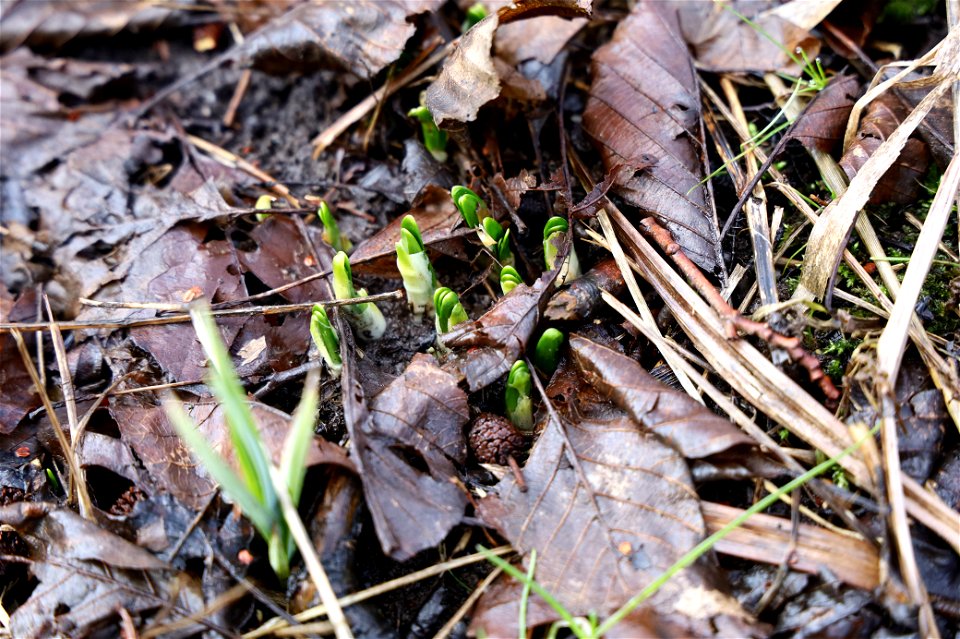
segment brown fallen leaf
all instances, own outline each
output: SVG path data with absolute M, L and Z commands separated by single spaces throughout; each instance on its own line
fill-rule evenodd
M 365 496 L 383 552 L 394 559 L 405 560 L 422 550 L 435 546 L 461 521 L 467 502 L 467 494 L 456 482 L 458 466 L 466 461 L 466 445 L 463 429 L 469 418 L 467 398 L 452 375 L 440 369 L 432 356 L 417 353 L 404 372 L 367 404 L 351 357 L 345 357 L 342 378 L 345 420 L 352 440 L 351 457 L 356 463 L 363 483 Z
M 444 336 L 444 345 L 452 349 L 468 349 L 452 364 L 466 380 L 471 393 L 492 383 L 509 370 L 515 361 L 521 356 L 539 321 L 542 305 L 544 305 L 558 271 L 549 271 L 531 285 L 520 284 L 500 300 L 478 320 L 460 324 Z
M 570 350 L 587 383 L 632 417 L 634 421 L 653 431 L 674 445 L 685 458 L 698 459 L 726 451 L 735 446 L 751 446 L 753 441 L 729 421 L 712 412 L 685 393 L 666 386 L 644 370 L 636 360 L 584 338 L 575 335 L 570 338 Z
M 856 76 L 851 74 L 844 74 L 832 78 L 826 88 L 819 92 L 806 108 L 791 130 L 791 137 L 799 141 L 807 148 L 815 148 L 825 152 L 831 152 L 842 139 L 850 112 L 861 90 L 860 83 Z
M 887 92 L 869 104 L 860 123 L 856 140 L 840 159 L 840 164 L 849 179 L 853 179 L 869 158 L 909 114 L 908 108 L 892 93 Z M 873 190 L 868 203 L 875 204 L 890 202 L 904 204 L 912 202 L 916 199 L 930 163 L 930 156 L 926 142 L 918 137 L 910 137 L 898 158 L 882 177 Z
M 178 573 L 146 551 L 68 510 L 44 502 L 21 502 L 0 508 L 0 522 L 17 530 L 31 547 L 31 572 L 40 583 L 27 600 L 11 614 L 9 624 L 13 636 L 24 639 L 58 636 L 85 636 L 94 631 L 112 627 L 114 636 L 120 636 L 119 608 L 135 615 L 146 614 L 164 607 L 181 618 L 204 608 L 199 582 L 185 573 Z
M 133 450 L 150 480 L 152 486 L 146 487 L 169 493 L 185 505 L 195 510 L 206 506 L 217 485 L 190 453 L 169 422 L 162 407 L 113 401 L 108 410 L 117 424 L 123 442 Z M 236 463 L 225 414 L 220 405 L 208 401 L 200 402 L 186 402 L 184 406 L 203 436 L 224 458 Z M 291 419 L 289 415 L 261 403 L 251 402 L 250 406 L 265 446 L 275 464 L 279 464 L 282 450 Z M 307 456 L 307 463 L 311 465 L 331 463 L 353 471 L 353 466 L 339 446 L 315 437 Z M 123 468 L 115 468 L 99 462 L 120 475 L 128 475 Z M 122 458 L 118 458 L 117 463 L 122 463 Z
M 674 0 L 669 3 L 669 9 L 677 12 L 681 34 L 692 49 L 699 67 L 707 70 L 735 72 L 739 71 L 766 72 L 789 71 L 796 74 L 800 72 L 788 53 L 799 58 L 795 51 L 801 47 L 812 61 L 819 51 L 820 42 L 808 32 L 840 1 L 834 0 L 817 3 L 811 3 L 798 0 L 784 4 L 769 1 L 741 0 L 722 4 L 689 2 Z M 733 9 L 754 23 L 749 24 L 727 9 Z M 808 8 L 814 4 L 812 15 L 808 15 L 804 5 Z
M 424 242 L 433 251 L 461 259 L 467 259 L 462 236 L 475 233 L 469 229 L 455 230 L 461 219 L 448 190 L 435 185 L 426 185 L 408 213 L 416 219 Z M 400 277 L 396 265 L 396 244 L 399 240 L 400 226 L 404 215 L 397 217 L 375 234 L 359 244 L 350 256 L 351 268 L 356 273 L 386 277 Z
M 585 18 L 565 19 L 558 16 L 542 16 L 536 18 L 504 24 L 496 32 L 494 43 L 497 56 L 509 64 L 515 66 L 529 60 L 534 60 L 548 66 L 566 45 L 589 21 Z
M 0 337 L 0 387 L 3 391 L 0 395 L 0 434 L 10 434 L 28 412 L 41 404 L 40 398 L 24 365 L 14 338 L 8 333 L 2 333 Z M 36 315 L 36 297 L 32 293 L 21 295 L 16 303 L 12 300 L 6 287 L 0 286 L 0 321 L 11 322 L 32 321 Z
M 298 5 L 285 14 L 271 21 L 245 41 L 237 55 L 261 70 L 277 73 L 288 73 L 293 70 L 316 69 L 318 65 L 330 63 L 347 70 L 362 79 L 370 79 L 400 57 L 409 38 L 414 34 L 416 27 L 409 19 L 417 14 L 434 11 L 442 4 L 442 0 L 353 0 L 349 2 L 307 2 Z
M 580 366 L 586 359 L 576 358 L 556 373 L 545 393 L 564 423 L 550 420 L 534 446 L 522 473 L 529 490 L 522 492 L 509 474 L 499 483 L 494 494 L 479 502 L 479 515 L 498 530 L 526 559 L 533 548 L 537 550 L 536 580 L 575 616 L 596 613 L 603 618 L 628 600 L 705 537 L 706 529 L 687 466 L 681 454 L 661 437 L 643 426 L 622 410 L 612 409 L 603 391 L 590 384 L 591 376 Z M 673 626 L 672 636 L 754 636 L 760 631 L 756 623 L 733 598 L 716 589 L 711 567 L 703 561 L 674 576 L 649 602 L 660 622 Z M 516 636 L 517 600 L 490 603 L 484 595 L 479 603 L 472 626 L 494 636 Z M 529 617 L 529 627 L 553 621 L 557 613 L 537 607 L 538 614 Z M 593 349 L 580 337 L 580 350 L 587 354 Z
M 630 15 L 618 26 L 611 41 L 594 52 L 592 63 L 593 82 L 584 115 L 584 128 L 597 144 L 607 172 L 617 165 L 628 167 L 652 166 L 636 175 L 627 170 L 617 174 L 614 190 L 632 204 L 662 220 L 691 259 L 708 272 L 721 264 L 716 216 L 708 190 L 701 184 L 705 156 L 700 119 L 700 101 L 693 61 L 680 35 L 676 15 L 659 2 L 642 1 L 636 4 Z
M 321 232 L 317 226 L 312 225 L 306 228 L 312 247 L 306 241 L 291 218 L 281 215 L 274 215 L 250 230 L 249 235 L 256 245 L 253 251 L 238 250 L 237 254 L 238 260 L 245 270 L 251 273 L 270 288 L 276 288 L 330 268 L 333 252 L 329 245 L 322 241 Z M 294 303 L 330 300 L 330 289 L 318 279 L 283 291 L 280 295 Z M 313 248 L 319 255 L 320 263 L 315 263 Z

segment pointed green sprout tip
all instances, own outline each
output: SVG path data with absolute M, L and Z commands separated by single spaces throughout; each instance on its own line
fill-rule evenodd
M 256 202 L 254 208 L 258 210 L 268 210 L 272 208 L 275 198 L 269 195 L 261 195 Z M 269 218 L 271 214 L 265 213 L 256 213 L 255 216 L 258 222 L 262 222 Z
M 497 260 L 501 266 L 514 266 L 514 257 L 510 248 L 509 241 L 510 235 L 510 231 L 508 228 L 497 242 L 494 253 Z
M 446 333 L 455 326 L 469 319 L 456 293 L 447 287 L 441 287 L 435 290 L 433 302 L 435 309 L 435 322 L 437 334 L 440 335 Z
M 560 330 L 551 327 L 544 331 L 537 343 L 535 350 L 534 363 L 546 375 L 551 376 L 558 366 L 560 349 L 562 348 L 565 338 L 564 334 Z
M 509 229 L 505 229 L 501 224 L 491 217 L 483 218 L 478 234 L 483 244 L 489 249 L 501 266 L 508 265 L 513 265 L 514 261 L 512 253 L 509 246 Z
M 518 429 L 529 432 L 533 427 L 533 416 L 531 392 L 532 388 L 532 378 L 527 364 L 522 360 L 518 360 L 512 367 L 508 376 L 505 392 L 505 405 L 507 416 Z
M 421 105 L 412 109 L 408 112 L 408 116 L 415 118 L 420 122 L 424 141 L 424 146 L 438 162 L 446 162 L 448 155 L 445 149 L 447 143 L 448 137 L 446 132 L 439 129 L 430 110 L 425 106 Z
M 523 283 L 522 279 L 516 269 L 512 266 L 504 266 L 501 271 L 500 276 L 500 283 L 501 289 L 504 295 L 508 294 L 511 291 L 518 285 Z
M 489 217 L 489 211 L 486 204 L 475 192 L 468 188 L 460 185 L 456 185 L 451 190 L 451 196 L 457 208 L 467 224 L 471 228 L 476 228 L 482 219 Z
M 330 322 L 327 313 L 322 305 L 316 304 L 312 307 L 310 327 L 310 333 L 315 344 L 329 371 L 334 377 L 338 377 L 342 368 L 342 362 L 340 354 L 340 344 L 339 337 Z
M 555 215 L 549 219 L 544 227 L 543 236 L 544 259 L 547 270 L 553 270 L 557 267 L 556 262 L 558 251 L 558 243 L 569 230 L 569 225 L 566 219 Z M 578 259 L 575 248 L 571 245 L 567 259 L 559 275 L 560 284 L 566 284 L 579 277 L 581 273 Z
M 369 302 L 347 305 L 343 307 L 348 320 L 363 341 L 378 341 L 386 331 L 386 321 L 376 304 Z M 335 255 L 332 265 L 334 294 L 336 298 L 340 300 L 366 296 L 366 291 L 362 290 L 358 292 L 354 287 L 349 259 L 345 253 L 341 251 Z
M 485 6 L 481 2 L 477 2 L 466 10 L 466 18 L 462 26 L 462 31 L 465 32 L 489 15 Z
M 328 243 L 335 251 L 348 251 L 352 249 L 352 244 L 350 240 L 342 235 L 335 219 L 329 207 L 325 201 L 322 200 L 318 208 L 317 214 L 324 228 L 322 236 L 324 241 Z
M 407 215 L 402 219 L 400 233 L 400 241 L 396 245 L 398 270 L 401 274 L 409 303 L 414 314 L 419 317 L 433 305 L 433 299 L 437 281 L 435 272 L 432 266 L 416 221 L 412 215 Z

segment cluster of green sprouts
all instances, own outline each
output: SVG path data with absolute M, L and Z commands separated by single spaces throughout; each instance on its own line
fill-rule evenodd
M 397 267 L 402 277 L 408 300 L 414 314 L 418 317 L 422 316 L 424 312 L 433 307 L 433 299 L 437 284 L 437 278 L 415 219 L 412 215 L 406 215 L 401 222 L 400 241 L 396 243 L 397 261 Z
M 556 260 L 559 248 L 559 243 L 566 235 L 569 229 L 569 225 L 566 219 L 558 216 L 550 217 L 544 227 L 543 236 L 543 244 L 545 265 L 548 270 L 553 270 L 557 267 Z M 578 278 L 581 274 L 578 257 L 575 248 L 571 245 L 569 253 L 561 269 L 558 278 L 560 284 L 567 284 Z
M 315 379 L 309 376 L 300 402 L 295 412 L 283 449 L 279 467 L 273 467 L 243 388 L 207 305 L 203 303 L 193 306 L 191 316 L 196 333 L 210 364 L 209 383 L 224 412 L 239 471 L 235 472 L 221 455 L 204 439 L 178 399 L 171 395 L 164 404 L 167 415 L 179 435 L 225 492 L 240 508 L 268 544 L 268 560 L 279 578 L 286 578 L 295 548 L 295 543 L 283 514 L 277 491 L 285 490 L 294 506 L 299 502 L 306 470 L 306 455 L 314 434 L 313 427 L 318 400 Z
M 342 306 L 348 320 L 363 341 L 372 341 L 379 340 L 386 331 L 386 322 L 382 313 L 374 302 L 360 302 Z M 349 259 L 345 252 L 341 251 L 337 253 L 333 259 L 332 269 L 333 273 L 333 285 L 335 296 L 338 300 L 344 300 L 367 296 L 367 292 L 364 288 L 357 291 L 354 287 Z
M 316 346 L 330 373 L 334 378 L 339 377 L 342 369 L 342 361 L 340 353 L 340 342 L 338 334 L 332 326 L 326 311 L 322 305 L 314 304 L 311 312 L 310 331 L 313 341 Z
M 438 338 L 449 331 L 458 324 L 468 321 L 468 317 L 456 293 L 447 287 L 441 287 L 435 290 L 433 302 L 435 309 L 435 326 Z
M 468 226 L 475 229 L 481 242 L 488 250 L 500 267 L 514 266 L 514 257 L 509 247 L 510 232 L 492 217 L 486 204 L 475 192 L 466 187 L 458 185 L 451 189 L 451 196 L 455 205 Z
M 532 374 L 525 360 L 517 360 L 511 368 L 506 382 L 504 399 L 506 416 L 520 431 L 531 432 L 534 425 L 532 390 Z M 543 332 L 536 345 L 533 358 L 536 368 L 548 377 L 552 376 L 559 364 L 560 352 L 565 340 L 565 334 L 552 326 Z

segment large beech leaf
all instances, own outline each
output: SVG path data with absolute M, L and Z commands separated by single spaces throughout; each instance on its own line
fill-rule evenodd
M 331 62 L 363 79 L 371 78 L 400 57 L 408 39 L 415 33 L 415 26 L 408 20 L 416 14 L 437 10 L 444 0 L 352 0 L 348 2 L 333 0 L 322 1 L 314 0 L 299 5 L 269 23 L 245 42 L 240 54 L 261 69 L 285 73 L 295 69 L 314 69 L 318 64 Z
M 597 144 L 608 172 L 618 165 L 633 167 L 653 165 L 636 175 L 626 171 L 618 173 L 614 189 L 629 202 L 664 221 L 682 248 L 702 268 L 711 271 L 720 263 L 718 229 L 710 195 L 702 181 L 705 154 L 700 117 L 700 101 L 693 61 L 680 35 L 676 15 L 659 2 L 641 1 L 615 31 L 612 40 L 594 53 L 592 63 L 593 82 L 584 115 L 584 128 Z
M 546 391 L 564 424 L 549 422 L 534 447 L 523 471 L 528 490 L 521 492 L 510 475 L 498 484 L 495 494 L 480 501 L 479 512 L 484 521 L 493 526 L 527 559 L 531 550 L 537 549 L 536 579 L 575 615 L 610 614 L 705 537 L 705 524 L 685 459 L 675 447 L 622 410 L 612 409 L 608 397 L 610 379 L 597 384 L 599 376 L 584 365 L 590 357 L 602 358 L 601 369 L 621 360 L 611 351 L 581 338 L 573 338 L 574 357 L 554 377 Z M 745 636 L 753 633 L 754 622 L 733 599 L 716 589 L 710 567 L 702 561 L 675 576 L 648 602 L 675 636 Z M 515 636 L 517 597 L 481 600 L 473 625 L 493 636 Z M 553 621 L 555 616 L 541 606 L 534 606 L 530 626 Z M 654 410 L 647 412 L 647 427 L 674 417 Z M 661 389 L 652 390 L 658 404 L 676 400 Z M 704 422 L 693 410 L 690 418 Z
M 789 136 L 800 141 L 806 148 L 815 148 L 825 152 L 832 151 L 837 142 L 842 139 L 852 107 L 860 93 L 860 83 L 856 75 L 844 74 L 832 78 L 826 88 L 819 92 L 806 108 L 791 130 Z
M 113 622 L 113 636 L 120 636 L 119 609 L 123 608 L 134 616 L 165 608 L 181 618 L 204 607 L 199 583 L 184 573 L 177 573 L 147 551 L 81 517 L 72 511 L 58 508 L 52 503 L 20 502 L 0 508 L 0 524 L 9 525 L 23 535 L 31 549 L 31 573 L 40 582 L 27 601 L 17 607 L 10 617 L 9 631 L 19 639 L 42 638 L 56 636 L 85 637 Z
M 638 362 L 611 349 L 579 336 L 572 336 L 570 342 L 570 349 L 588 384 L 612 401 L 620 409 L 627 412 L 634 421 L 653 431 L 674 445 L 685 458 L 698 459 L 721 452 L 738 445 L 751 445 L 753 441 L 730 422 L 710 411 L 686 394 L 666 386 L 644 370 Z
M 440 369 L 430 355 L 417 354 L 404 372 L 367 404 L 351 358 L 345 358 L 342 379 L 344 395 L 344 415 L 352 440 L 351 455 L 360 471 L 365 497 L 384 553 L 398 560 L 408 559 L 418 552 L 436 545 L 461 521 L 468 496 L 453 480 L 457 475 L 457 466 L 466 461 L 466 444 L 462 429 L 470 417 L 467 398 L 452 375 Z
M 522 354 L 539 321 L 543 306 L 546 302 L 556 271 L 547 272 L 530 287 L 522 283 L 501 299 L 478 320 L 461 324 L 443 337 L 444 344 L 451 348 L 467 348 L 455 365 L 464 376 L 471 391 L 475 391 L 490 384 L 504 374 Z

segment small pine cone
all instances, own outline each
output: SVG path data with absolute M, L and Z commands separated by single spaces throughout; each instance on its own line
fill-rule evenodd
M 523 436 L 506 417 L 490 413 L 482 413 L 474 420 L 469 433 L 469 445 L 475 457 L 482 463 L 488 463 L 506 465 L 510 456 L 518 457 L 525 448 L 525 441 Z

